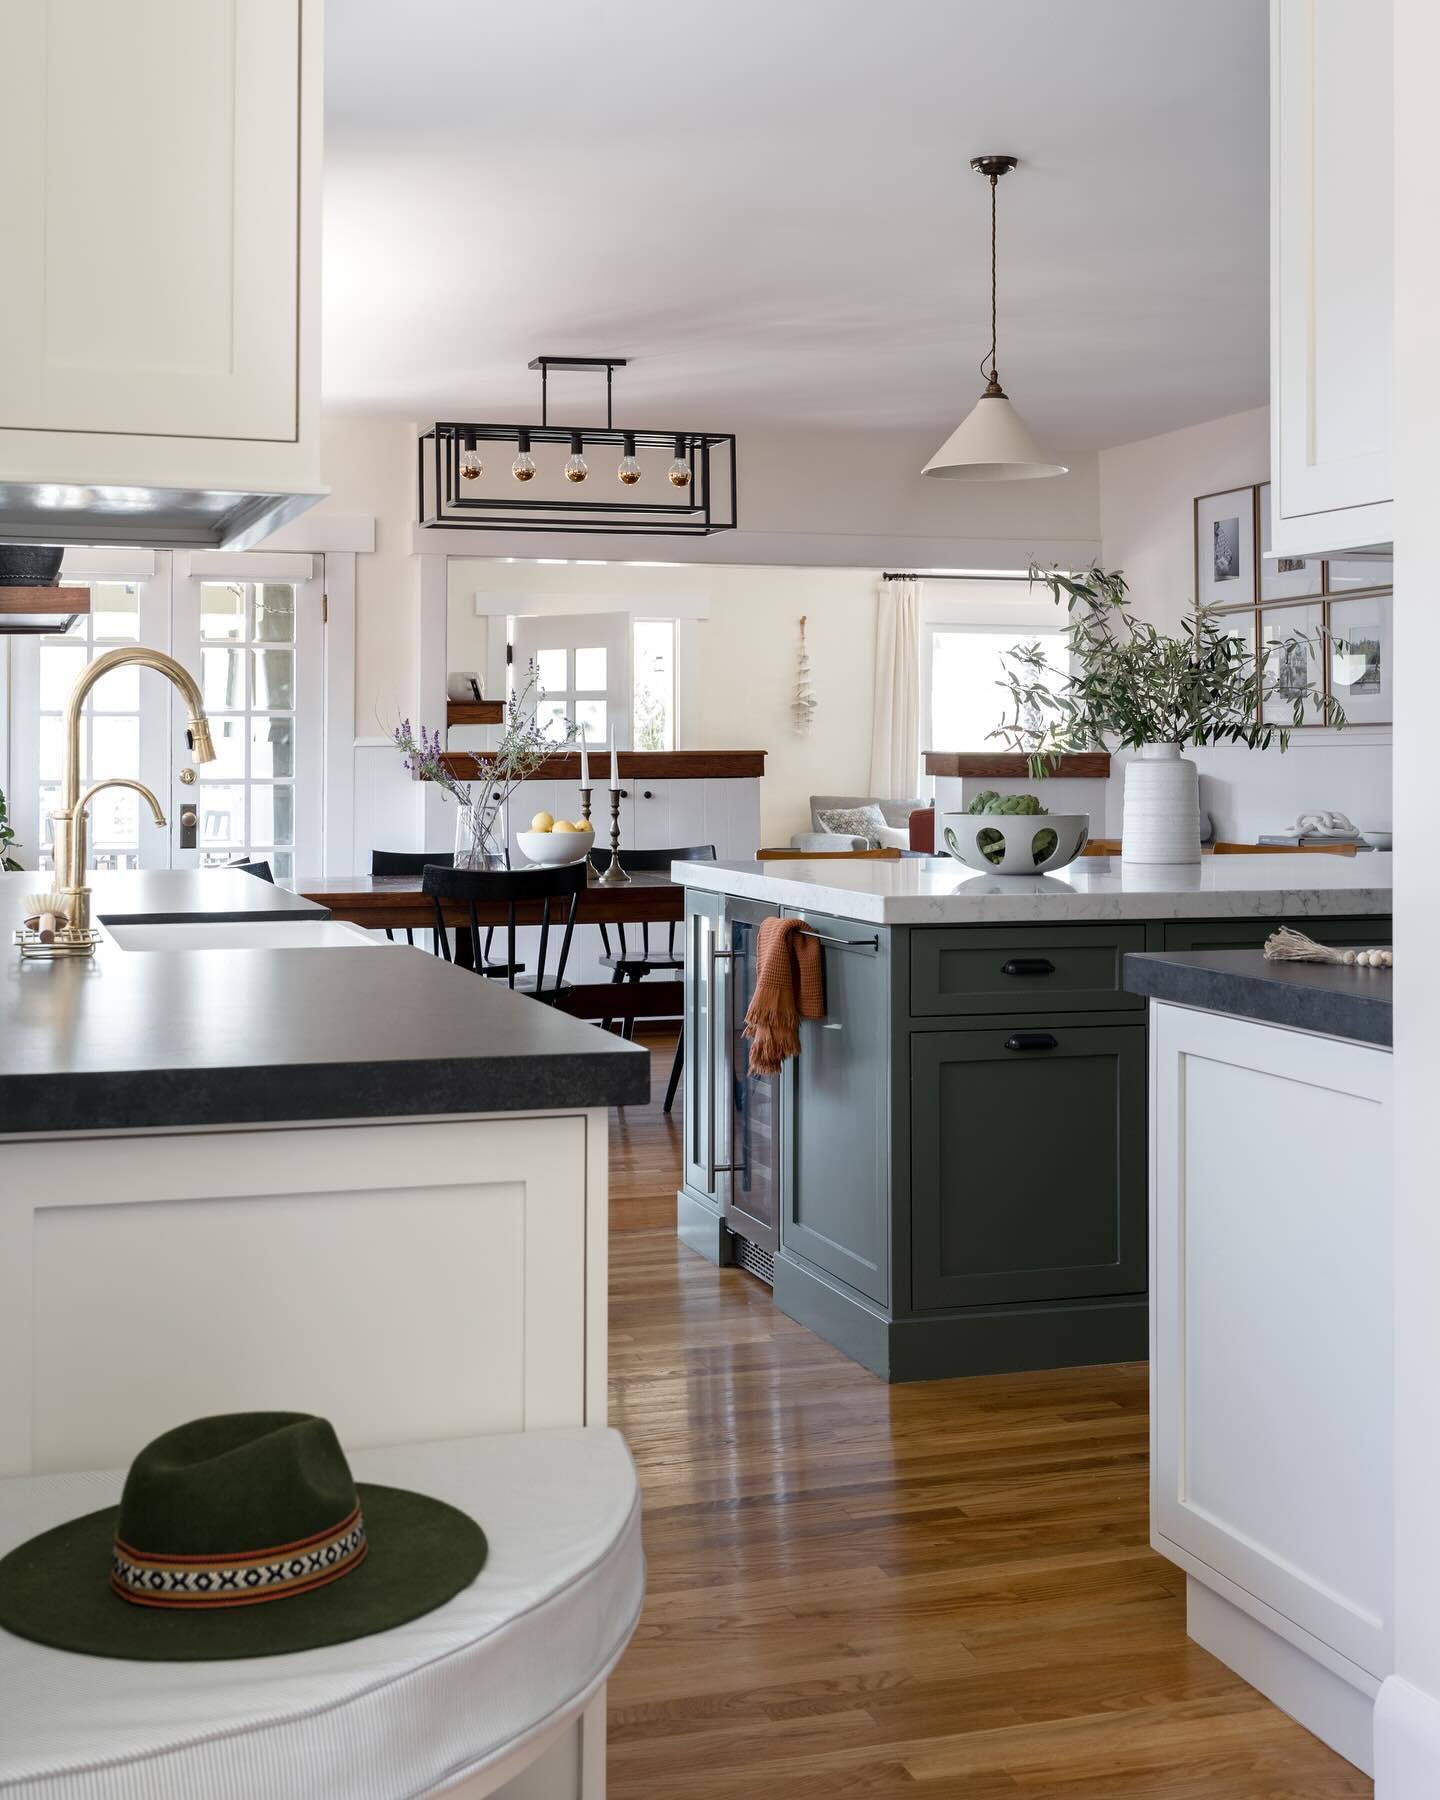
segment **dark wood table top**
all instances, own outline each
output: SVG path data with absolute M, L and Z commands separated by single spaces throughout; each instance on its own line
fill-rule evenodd
M 294 882 L 295 892 L 329 910 L 333 918 L 372 928 L 432 926 L 434 922 L 433 900 L 422 892 L 420 876 L 344 875 L 301 876 Z M 627 885 L 611 887 L 592 884 L 580 896 L 576 923 L 665 922 L 682 918 L 684 889 L 663 872 L 637 871 Z M 505 907 L 493 903 L 477 907 L 481 924 L 505 923 Z M 445 903 L 446 922 L 460 926 L 468 923 L 468 911 L 463 903 Z M 540 922 L 539 904 L 520 908 L 517 917 L 519 923 Z

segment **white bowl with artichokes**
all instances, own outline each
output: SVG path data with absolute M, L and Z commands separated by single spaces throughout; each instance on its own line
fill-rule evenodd
M 1050 814 L 1036 796 L 1028 794 L 1003 795 L 990 789 L 976 795 L 966 812 L 943 813 L 941 839 L 948 853 L 965 865 L 982 873 L 1008 875 L 1037 875 L 1066 865 L 1081 853 L 1088 838 L 1089 814 Z

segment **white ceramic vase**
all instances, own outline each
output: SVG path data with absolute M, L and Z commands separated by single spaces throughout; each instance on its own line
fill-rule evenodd
M 1179 743 L 1142 745 L 1126 767 L 1122 832 L 1122 860 L 1134 864 L 1186 864 L 1200 861 L 1200 825 L 1197 765 L 1182 757 Z

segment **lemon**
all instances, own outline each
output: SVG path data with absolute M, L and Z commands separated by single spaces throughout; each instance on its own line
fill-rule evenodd
M 580 828 L 566 820 L 559 820 L 554 823 L 553 829 L 557 833 L 574 833 Z
M 556 823 L 552 816 L 547 811 L 539 811 L 532 818 L 530 829 L 537 833 L 547 833 L 556 828 Z

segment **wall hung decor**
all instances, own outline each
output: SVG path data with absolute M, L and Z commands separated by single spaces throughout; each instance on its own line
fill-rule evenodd
M 812 684 L 812 676 L 806 636 L 807 616 L 802 614 L 799 621 L 799 640 L 797 654 L 795 687 L 792 702 L 794 729 L 797 735 L 806 735 L 811 728 L 818 703 Z
M 1195 502 L 1195 598 L 1198 606 L 1211 606 L 1245 602 L 1253 604 L 1257 597 L 1255 489 L 1249 486 L 1200 497 Z
M 975 406 L 925 466 L 923 475 L 950 480 L 993 481 L 1041 478 L 1068 473 L 1067 467 L 1047 457 L 1036 443 L 999 383 L 997 361 L 997 314 L 996 197 L 999 178 L 1017 167 L 1017 158 L 1008 154 L 972 157 L 970 167 L 990 183 L 991 243 L 991 345 L 980 367 L 987 384 Z
M 541 377 L 540 423 L 436 422 L 418 440 L 419 523 L 423 528 L 634 535 L 701 536 L 735 528 L 738 519 L 735 434 L 665 428 L 616 428 L 613 419 L 613 376 L 628 359 L 538 356 L 527 365 Z M 553 425 L 548 418 L 548 382 L 553 372 L 605 373 L 605 426 Z
M 1389 726 L 1393 719 L 1391 624 L 1394 551 L 1390 545 L 1359 547 L 1337 556 L 1278 557 L 1272 550 L 1272 486 L 1268 482 L 1198 497 L 1193 504 L 1196 600 L 1218 615 L 1216 623 L 1228 633 L 1269 652 L 1261 723 L 1295 730 L 1294 699 L 1303 696 L 1302 730 L 1325 726 L 1328 702 L 1337 701 L 1348 725 Z
M 1260 550 L 1259 565 L 1259 600 L 1268 601 L 1316 596 L 1322 594 L 1324 574 L 1323 559 L 1318 557 L 1275 556 L 1271 548 L 1272 508 L 1273 500 L 1271 483 L 1265 482 L 1257 488 L 1257 517 Z

